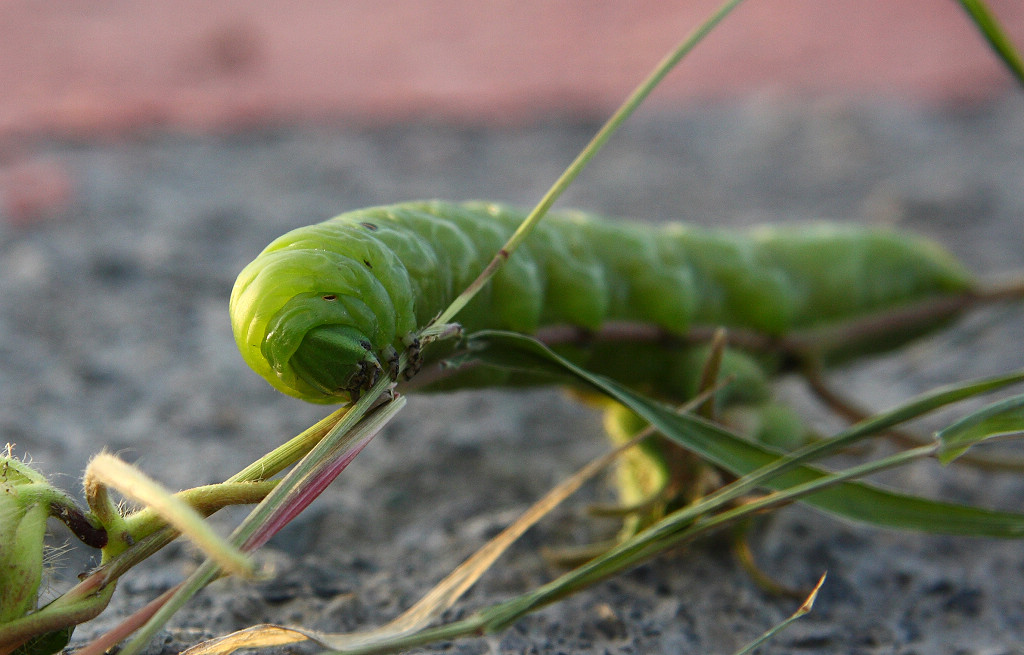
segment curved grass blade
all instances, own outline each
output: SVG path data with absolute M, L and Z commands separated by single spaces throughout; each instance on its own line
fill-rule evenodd
M 544 215 L 610 138 L 682 59 L 688 54 L 723 20 L 740 4 L 743 0 L 726 0 L 716 11 L 690 34 L 668 55 L 661 61 L 649 75 L 629 96 L 549 189 L 523 222 L 482 272 L 430 325 L 451 323 L 456 315 L 494 275 Z
M 472 356 L 486 364 L 538 374 L 554 374 L 562 378 L 569 377 L 622 403 L 654 425 L 665 435 L 702 457 L 741 477 L 763 468 L 748 484 L 783 489 L 817 479 L 828 474 L 802 463 L 830 453 L 849 444 L 953 402 L 1024 380 L 1024 371 L 939 390 L 863 422 L 827 441 L 806 447 L 786 457 L 764 446 L 752 443 L 722 428 L 691 415 L 678 415 L 660 403 L 639 395 L 612 381 L 588 372 L 560 357 L 538 341 L 516 333 L 488 331 L 469 336 Z M 834 488 L 819 492 L 802 501 L 821 510 L 846 518 L 888 528 L 952 534 L 1012 538 L 1024 537 L 1024 514 L 995 511 L 932 500 L 888 490 L 862 482 L 846 482 Z
M 936 433 L 937 438 L 941 444 L 937 457 L 944 465 L 949 464 L 975 444 L 985 441 L 1019 435 L 1024 432 L 1024 395 L 1019 395 L 989 405 L 964 417 Z
M 1007 68 L 1020 84 L 1024 87 L 1024 62 L 1007 34 L 1002 28 L 998 20 L 988 7 L 983 0 L 959 0 L 961 5 L 976 25 L 993 50 L 1002 60 Z
M 231 542 L 246 551 L 256 548 L 265 541 L 290 518 L 312 500 L 312 493 L 317 489 L 322 490 L 327 474 L 336 475 L 404 404 L 404 397 L 370 412 L 378 399 L 392 382 L 384 377 L 351 408 L 328 433 L 285 477 L 275 488 L 242 522 L 231 535 Z M 201 589 L 219 575 L 218 567 L 208 559 L 193 573 L 163 607 L 158 610 L 121 652 L 127 655 L 136 655 L 177 610 Z M 88 647 L 81 653 L 89 655 Z
M 104 485 L 116 489 L 127 498 L 145 505 L 165 521 L 191 540 L 199 549 L 225 570 L 237 575 L 251 577 L 255 575 L 254 565 L 249 557 L 217 534 L 203 516 L 178 496 L 166 490 L 140 470 L 109 453 L 101 453 L 93 458 L 88 466 L 86 475 L 87 485 Z
M 461 564 L 416 603 L 396 619 L 378 628 L 360 632 L 333 634 L 303 628 L 277 625 L 256 625 L 225 636 L 201 643 L 186 650 L 182 655 L 227 655 L 243 648 L 257 648 L 295 643 L 308 640 L 331 650 L 347 652 L 355 648 L 383 647 L 398 640 L 416 635 L 427 627 L 431 621 L 453 606 L 462 596 L 491 566 L 501 555 L 529 529 L 592 478 L 607 467 L 623 452 L 649 436 L 641 435 L 594 460 L 552 489 L 518 518 Z
M 529 593 L 479 612 L 483 624 L 489 632 L 502 629 L 530 611 L 547 605 L 653 557 L 668 548 L 704 535 L 732 523 L 784 505 L 846 481 L 878 471 L 896 467 L 934 452 L 934 445 L 899 453 L 883 459 L 855 466 L 836 473 L 829 474 L 732 508 L 725 508 L 723 501 L 730 493 L 714 494 L 673 513 L 629 539 L 614 546 L 603 554 Z
M 790 502 L 794 499 L 849 479 L 901 465 L 909 461 L 934 452 L 935 446 L 927 446 L 822 477 L 749 503 L 703 518 L 710 511 L 723 508 L 722 498 L 706 499 L 678 511 L 631 538 L 613 547 L 599 556 L 528 593 L 477 611 L 464 619 L 384 642 L 343 650 L 346 655 L 387 653 L 470 635 L 495 633 L 508 627 L 524 616 L 648 559 L 669 547 L 718 529 L 731 522 Z M 801 615 L 809 608 L 806 602 L 794 616 Z M 341 651 L 328 651 L 340 655 Z M 813 591 L 808 600 L 814 597 Z

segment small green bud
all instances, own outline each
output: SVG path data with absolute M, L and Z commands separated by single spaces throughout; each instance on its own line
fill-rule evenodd
M 53 491 L 42 476 L 11 456 L 9 449 L 0 459 L 0 623 L 18 618 L 36 609 L 38 591 L 42 575 L 44 540 L 50 504 L 47 491 Z

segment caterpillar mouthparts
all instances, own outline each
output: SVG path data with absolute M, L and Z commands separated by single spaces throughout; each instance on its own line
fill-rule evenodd
M 353 318 L 365 318 L 369 313 L 363 301 L 351 294 L 308 292 L 297 294 L 282 306 L 269 321 L 266 335 L 261 344 L 261 351 L 271 369 L 280 377 L 293 379 L 304 387 L 314 390 L 325 399 L 342 402 L 349 397 L 356 398 L 379 379 L 383 369 L 372 342 L 361 327 L 353 324 Z M 373 322 L 358 322 L 373 327 Z
M 370 342 L 355 328 L 338 325 L 327 325 L 312 329 L 304 337 L 288 363 L 281 362 L 282 369 L 289 364 L 296 374 L 308 384 L 327 395 L 349 395 L 354 399 L 378 381 L 383 369 L 372 349 Z M 279 364 L 272 362 L 276 370 Z

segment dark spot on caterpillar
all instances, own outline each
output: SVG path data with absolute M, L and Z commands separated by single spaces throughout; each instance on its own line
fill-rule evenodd
M 370 261 L 365 259 L 364 258 L 363 262 L 367 268 L 372 269 L 373 267 Z
M 372 350 L 372 345 L 369 341 L 363 340 L 364 341 L 360 341 L 359 345 L 365 349 L 365 350 L 370 351 Z
M 379 227 L 375 224 L 368 222 L 361 222 L 360 225 L 371 231 L 377 231 Z
M 334 294 L 327 294 L 322 296 L 322 299 L 326 301 L 333 301 L 337 300 L 337 296 Z

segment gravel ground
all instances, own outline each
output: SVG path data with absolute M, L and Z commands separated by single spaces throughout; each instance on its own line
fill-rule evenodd
M 90 455 L 104 449 L 118 453 L 174 489 L 218 481 L 321 417 L 325 411 L 279 395 L 242 365 L 230 333 L 225 305 L 235 274 L 271 239 L 288 229 L 361 206 L 425 197 L 484 198 L 529 205 L 592 133 L 594 126 L 558 122 L 502 131 L 415 124 L 386 130 L 311 126 L 210 137 L 148 132 L 112 143 L 42 143 L 40 156 L 62 162 L 74 183 L 68 207 L 32 224 L 0 223 L 0 422 L 4 439 L 72 492 Z M 613 141 L 563 203 L 604 213 L 722 225 L 829 217 L 898 225 L 934 236 L 984 276 L 1024 269 L 1022 248 L 1024 101 L 1017 97 L 955 113 L 888 107 L 789 106 L 760 102 L 641 119 Z M 279 574 L 263 584 L 218 581 L 180 613 L 148 654 L 167 653 L 254 622 L 284 622 L 337 632 L 372 627 L 396 615 L 532 501 L 603 448 L 598 418 L 557 390 L 496 391 L 413 397 L 406 409 L 317 502 L 264 550 Z M 764 653 L 1024 654 L 1024 552 L 1019 543 L 885 532 L 841 522 L 794 506 L 761 527 L 753 544 L 765 570 L 789 586 L 810 585 L 826 568 L 830 576 L 814 612 L 773 640 Z M 421 652 L 507 653 L 729 653 L 790 613 L 795 603 L 763 593 L 716 543 L 666 555 L 519 622 L 499 635 L 430 647 Z M 1022 311 L 1004 308 L 966 321 L 901 353 L 836 372 L 835 381 L 846 393 L 875 408 L 941 383 L 1024 366 Z M 447 618 L 521 593 L 556 573 L 537 551 L 599 538 L 614 528 L 583 517 L 585 503 L 609 498 L 598 485 L 526 537 Z M 922 465 L 885 478 L 920 492 L 1018 510 L 1024 483 L 1018 478 Z M 77 631 L 72 645 L 80 645 L 182 578 L 199 561 L 191 548 L 174 545 L 124 578 L 107 613 Z M 73 548 L 53 575 L 55 589 L 87 565 L 86 555 Z M 780 389 L 824 426 L 834 425 L 792 380 Z M 226 531 L 241 515 L 228 511 L 217 523 Z

